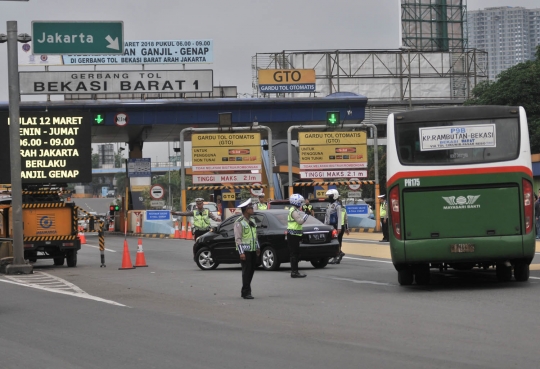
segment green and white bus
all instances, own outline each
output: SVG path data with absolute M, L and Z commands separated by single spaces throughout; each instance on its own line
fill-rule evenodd
M 477 106 L 431 109 L 390 114 L 387 123 L 387 177 L 389 233 L 392 260 L 397 272 L 400 285 L 429 284 L 431 268 L 465 270 L 477 267 L 484 268 L 495 267 L 497 279 L 508 282 L 514 276 L 517 281 L 526 281 L 529 277 L 529 266 L 535 254 L 535 226 L 532 170 L 529 137 L 526 114 L 522 107 L 499 106 Z

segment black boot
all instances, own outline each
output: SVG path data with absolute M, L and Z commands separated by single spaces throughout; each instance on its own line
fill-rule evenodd
M 291 265 L 291 278 L 303 278 L 307 276 L 298 272 L 298 261 L 295 257 L 291 257 L 291 261 L 290 259 Z

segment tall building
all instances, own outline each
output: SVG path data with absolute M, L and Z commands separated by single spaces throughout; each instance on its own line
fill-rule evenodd
M 521 7 L 491 7 L 483 10 L 467 11 L 467 26 L 469 47 L 487 51 L 489 79 L 495 79 L 498 74 L 510 67 L 522 62 L 535 59 L 536 46 L 540 44 L 540 8 L 528 9 Z

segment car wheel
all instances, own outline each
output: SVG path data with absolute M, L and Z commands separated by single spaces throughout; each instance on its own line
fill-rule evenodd
M 198 267 L 202 270 L 213 270 L 217 268 L 219 264 L 219 263 L 215 262 L 212 256 L 212 254 L 211 250 L 206 247 L 202 247 L 196 254 L 195 260 Z
M 400 285 L 405 286 L 413 284 L 414 276 L 412 269 L 408 268 L 405 268 L 398 271 L 398 281 Z
M 530 271 L 529 264 L 523 261 L 520 261 L 515 263 L 514 268 L 514 276 L 517 282 L 518 281 L 527 281 L 529 278 Z
M 70 267 L 76 267 L 77 263 L 77 250 L 71 250 L 66 252 L 66 256 L 67 266 Z
M 60 266 L 64 265 L 64 257 L 56 257 L 58 258 L 54 258 L 53 261 L 55 266 Z
M 320 269 L 326 267 L 328 263 L 328 258 L 320 258 L 322 259 L 314 260 L 310 261 L 314 268 Z
M 261 260 L 262 266 L 264 270 L 273 271 L 277 270 L 280 266 L 280 262 L 279 262 L 277 254 L 274 248 L 270 247 L 266 247 L 263 251 L 261 256 Z

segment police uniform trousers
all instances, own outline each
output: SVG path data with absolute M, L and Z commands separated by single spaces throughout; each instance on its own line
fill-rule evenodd
M 300 244 L 302 237 L 301 235 L 296 236 L 298 235 L 287 234 L 287 242 L 290 253 L 291 272 L 293 273 L 298 271 L 298 264 L 300 256 Z
M 195 230 L 193 235 L 195 240 L 200 236 L 205 234 L 210 230 Z M 193 253 L 195 256 L 195 244 L 193 247 Z
M 386 219 L 386 222 L 381 219 L 381 227 L 383 235 L 383 239 L 387 241 L 389 240 L 388 225 L 388 223 L 389 219 Z
M 242 283 L 241 296 L 243 297 L 251 295 L 251 282 L 253 278 L 254 273 L 257 262 L 257 258 L 256 251 L 245 251 L 245 260 L 241 260 L 242 274 Z
M 345 225 L 342 225 L 341 229 L 338 235 L 338 240 L 340 247 L 340 249 L 341 251 L 342 241 L 345 231 Z

